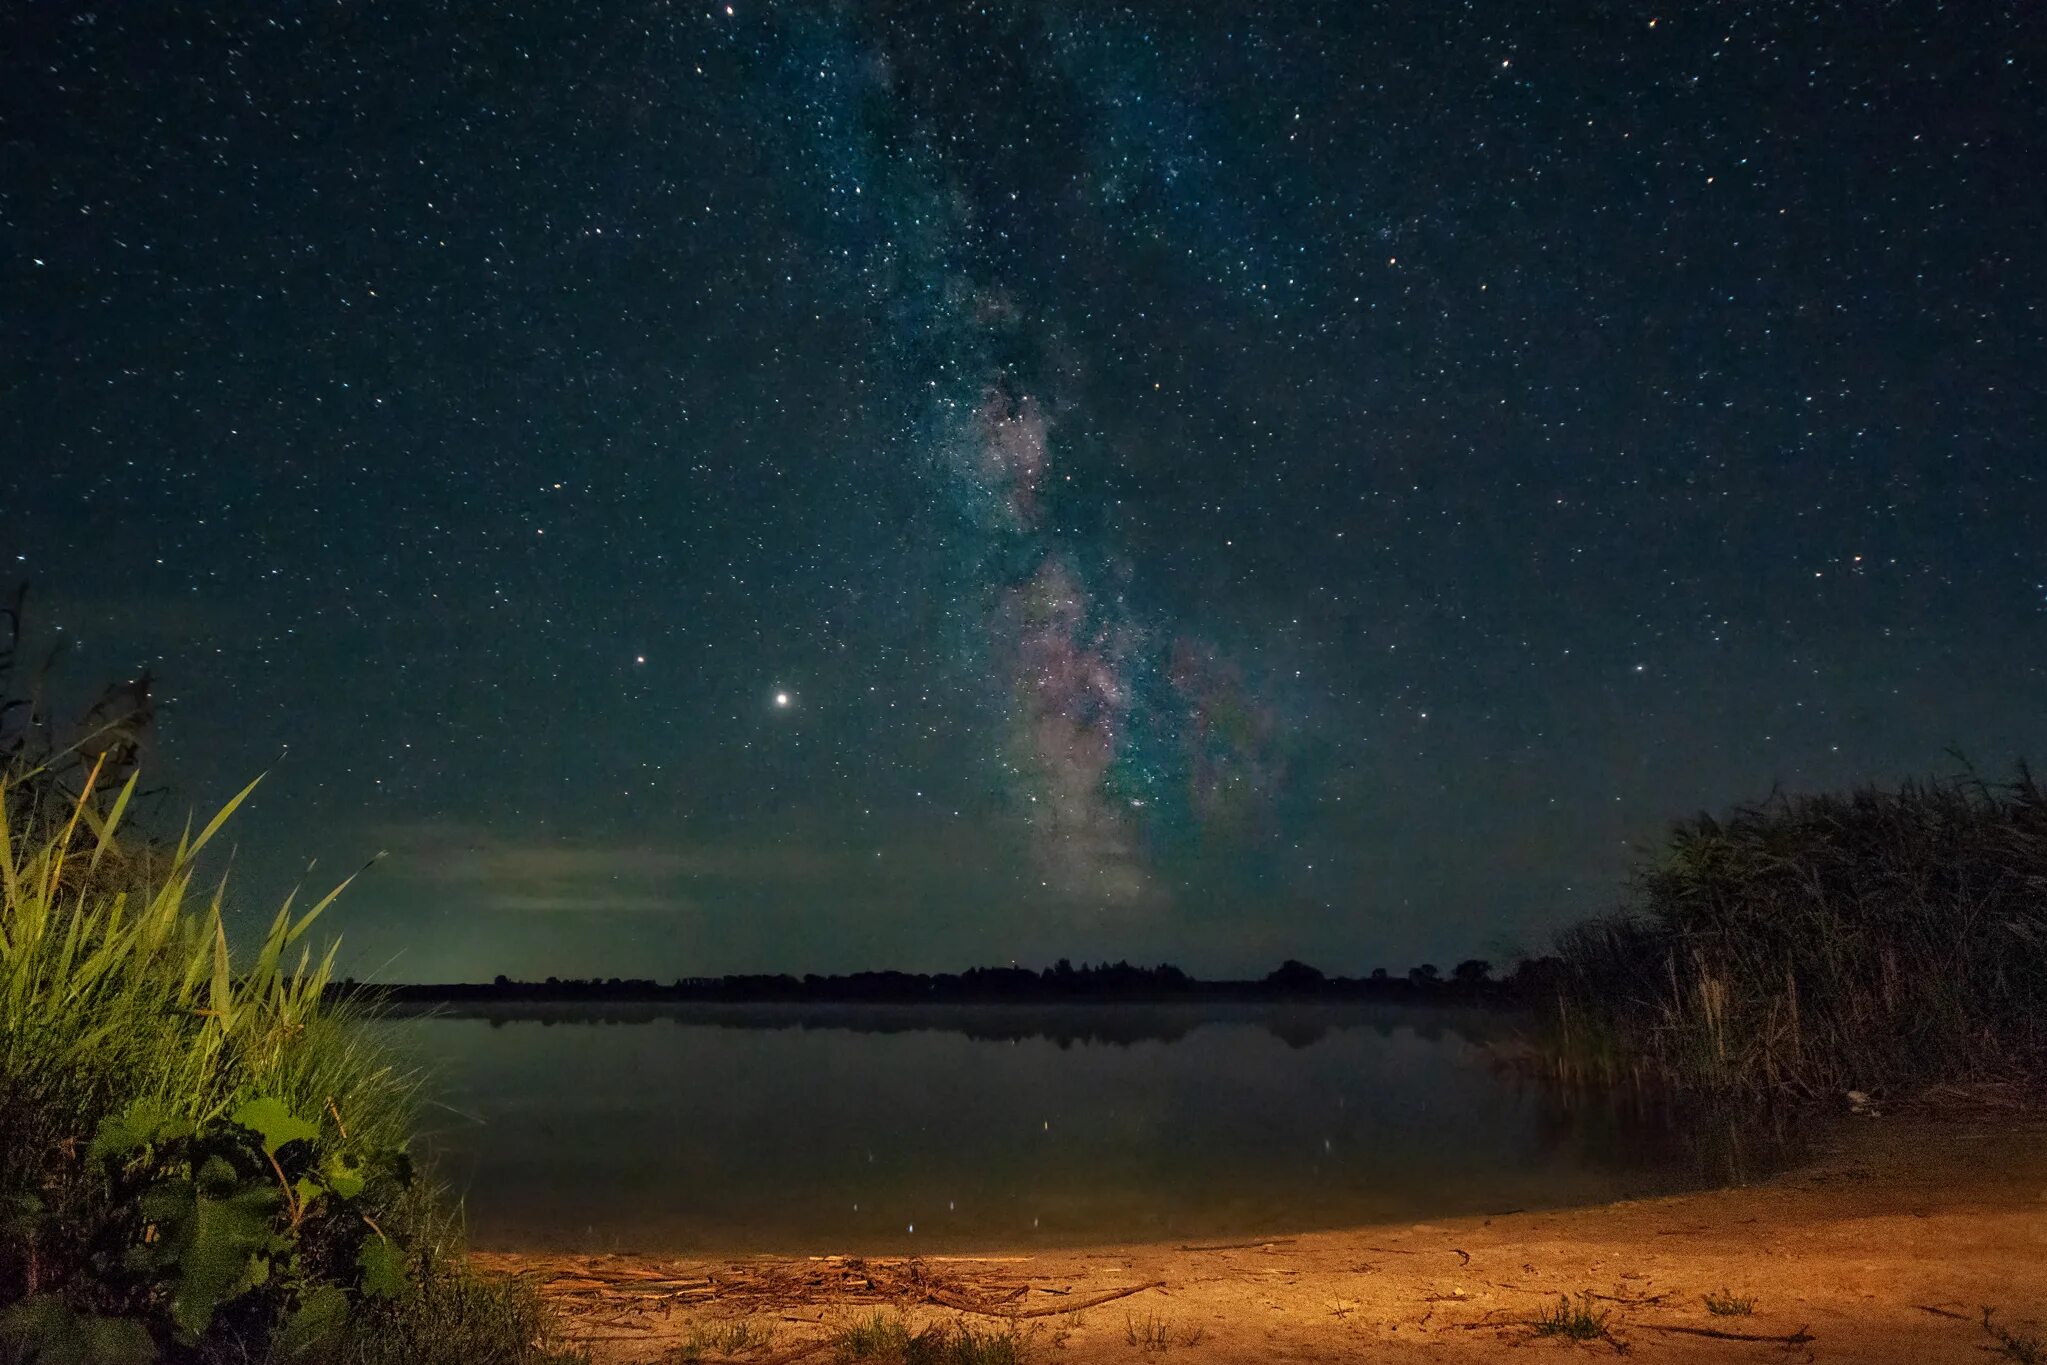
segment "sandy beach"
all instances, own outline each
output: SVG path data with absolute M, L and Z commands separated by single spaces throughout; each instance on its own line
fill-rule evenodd
M 2047 1121 L 1880 1118 L 1840 1123 L 1804 1166 L 1750 1187 L 1601 1206 L 1302 1234 L 1246 1243 L 1106 1246 L 965 1257 L 864 1258 L 823 1248 L 810 1257 L 533 1256 L 479 1252 L 483 1268 L 532 1276 L 565 1312 L 574 1332 L 605 1365 L 680 1359 L 692 1345 L 702 1359 L 831 1360 L 831 1333 L 877 1312 L 900 1312 L 913 1327 L 948 1318 L 1026 1333 L 1034 1360 L 1125 1361 L 1156 1354 L 1187 1362 L 1366 1360 L 1468 1362 L 1611 1354 L 1675 1361 L 1766 1359 L 1923 1362 L 2000 1360 L 1982 1312 L 2012 1332 L 2047 1334 Z M 1534 1324 L 1565 1295 L 1603 1321 L 1602 1335 L 1581 1341 L 1540 1334 Z M 742 1321 L 767 1342 L 733 1353 L 708 1345 Z M 1749 1312 L 1711 1312 L 1707 1295 L 1729 1301 L 1753 1301 Z

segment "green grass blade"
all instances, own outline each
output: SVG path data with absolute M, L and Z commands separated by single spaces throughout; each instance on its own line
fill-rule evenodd
M 98 842 L 89 864 L 89 869 L 96 872 L 108 847 L 112 844 L 117 830 L 135 791 L 139 774 L 139 770 L 131 773 L 121 789 L 111 810 L 103 821 L 94 818 Z
M 196 856 L 264 779 L 260 774 L 225 804 L 202 830 L 198 837 L 183 850 L 185 856 Z

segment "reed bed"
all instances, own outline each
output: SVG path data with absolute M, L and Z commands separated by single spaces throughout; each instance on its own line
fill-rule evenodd
M 2047 796 L 2024 765 L 2008 783 L 1968 777 L 1908 782 L 1895 790 L 1866 788 L 1848 794 L 1778 795 L 1719 817 L 1702 815 L 1675 825 L 1659 855 L 1633 878 L 1628 903 L 1617 913 L 1581 924 L 1563 934 L 1546 1058 L 1563 1078 L 1606 1082 L 1651 1079 L 1703 1092 L 1905 1099 L 1945 1086 L 2036 1092 L 2047 1071 Z

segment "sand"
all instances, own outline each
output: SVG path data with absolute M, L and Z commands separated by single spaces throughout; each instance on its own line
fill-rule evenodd
M 1158 1355 L 1179 1365 L 1259 1361 L 1516 1362 L 1617 1355 L 1671 1362 L 1749 1360 L 1987 1362 L 2003 1360 L 1981 1320 L 1986 1306 L 2007 1329 L 2047 1337 L 2047 1121 L 1875 1118 L 1839 1124 L 1807 1166 L 1746 1188 L 1582 1208 L 1311 1233 L 1246 1244 L 1109 1246 L 952 1258 L 763 1257 L 541 1256 L 478 1253 L 481 1266 L 534 1276 L 603 1364 L 679 1359 L 677 1348 L 741 1321 L 773 1335 L 766 1346 L 703 1359 L 830 1361 L 823 1343 L 836 1328 L 879 1311 L 902 1312 L 913 1326 L 950 1319 L 1028 1333 L 1034 1361 L 1129 1362 Z M 1581 1342 L 1538 1335 L 1532 1323 L 1563 1294 L 1605 1316 L 1604 1336 Z M 1712 1314 L 1704 1299 L 1721 1293 L 1754 1301 L 1748 1314 Z

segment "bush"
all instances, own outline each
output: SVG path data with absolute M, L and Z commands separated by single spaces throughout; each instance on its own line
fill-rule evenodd
M 9 790 L 34 771 L 0 774 L 0 1305 L 0 1361 L 535 1361 L 548 1358 L 547 1324 L 527 1290 L 477 1281 L 406 1153 L 413 1084 L 368 1043 L 349 1009 L 322 1004 L 334 949 L 315 961 L 301 941 L 341 886 L 301 913 L 287 898 L 251 960 L 237 967 L 229 953 L 220 886 L 196 891 L 197 858 L 255 785 L 154 859 L 125 857 L 120 826 L 136 790 L 134 772 L 109 794 L 92 764 L 65 820 L 36 819 L 24 831 Z
M 1581 924 L 1562 936 L 1551 1057 L 1567 1070 L 1598 1076 L 1649 1074 L 1692 1089 L 1819 1096 L 1851 1090 L 1899 1093 L 1932 1084 L 2047 1079 L 2047 798 L 2023 765 L 2012 782 L 1994 785 L 1972 778 L 1908 783 L 1895 791 L 1864 789 L 1848 795 L 1778 796 L 1720 819 L 1704 815 L 1675 826 L 1659 859 L 1636 874 L 1629 905 L 1618 915 Z

